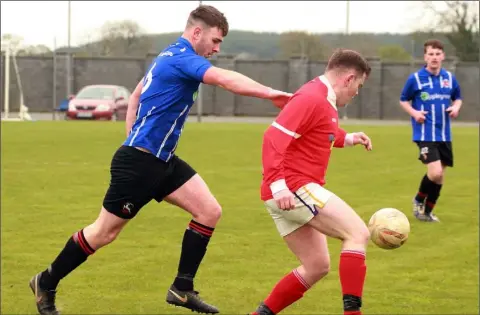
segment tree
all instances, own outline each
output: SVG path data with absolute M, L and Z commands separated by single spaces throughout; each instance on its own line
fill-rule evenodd
M 372 34 L 366 33 L 356 33 L 347 35 L 341 34 L 340 40 L 342 43 L 342 48 L 348 48 L 356 50 L 362 54 L 367 57 L 375 57 L 378 52 L 379 46 L 376 36 L 372 36 Z
M 479 8 L 478 1 L 423 1 L 424 5 L 427 10 L 435 15 L 435 19 L 434 30 L 446 32 L 445 35 L 449 41 L 455 48 L 457 56 L 464 61 L 479 61 L 479 49 L 480 45 L 479 32 Z
M 25 56 L 28 55 L 44 55 L 51 54 L 52 52 L 50 48 L 45 45 L 32 45 L 28 46 L 25 46 L 19 49 L 17 53 L 19 55 Z
M 129 20 L 123 20 L 119 21 L 107 21 L 100 29 L 100 54 L 106 56 L 114 56 L 145 55 L 151 46 L 151 41 L 149 37 L 143 35 L 143 31 L 137 22 Z
M 51 49 L 45 45 L 39 44 L 41 45 L 25 45 L 23 42 L 23 37 L 15 34 L 4 34 L 1 38 L 2 43 L 6 43 L 8 42 L 11 52 L 19 56 L 32 55 L 47 54 L 51 53 Z M 2 45 L 2 52 L 8 47 L 6 45 Z
M 94 30 L 89 29 L 84 31 L 82 35 L 77 39 L 79 50 L 75 52 L 75 56 L 80 57 L 87 57 L 92 56 L 99 55 L 99 43 L 95 40 L 98 40 L 98 37 L 96 37 L 96 31 Z
M 325 53 L 325 47 L 321 44 L 320 40 L 320 36 L 318 36 L 304 32 L 296 31 L 291 32 L 287 32 L 280 35 L 280 47 L 282 56 L 286 58 L 296 57 L 300 57 L 307 58 L 311 60 L 323 60 L 327 57 Z
M 22 46 L 23 44 L 23 37 L 20 36 L 15 34 L 3 34 L 1 37 L 2 44 L 7 43 L 7 41 L 9 46 L 11 50 L 11 51 L 16 53 Z M 2 51 L 4 51 L 5 50 L 7 46 L 6 45 L 2 45 Z
M 398 45 L 385 45 L 378 48 L 378 54 L 381 60 L 384 61 L 393 61 L 402 62 L 409 61 L 413 58 L 412 57 L 404 48 Z

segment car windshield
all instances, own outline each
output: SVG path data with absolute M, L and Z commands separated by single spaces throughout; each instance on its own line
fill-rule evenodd
M 83 89 L 77 94 L 76 98 L 81 99 L 97 99 L 110 100 L 114 98 L 114 89 L 106 87 L 88 87 Z

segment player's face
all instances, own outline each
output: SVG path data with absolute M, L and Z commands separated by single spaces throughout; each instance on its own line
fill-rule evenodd
M 442 62 L 444 59 L 444 54 L 443 50 L 429 46 L 428 46 L 424 55 L 424 59 L 427 65 L 427 68 L 431 70 L 436 70 L 442 67 Z
M 197 53 L 207 58 L 209 58 L 220 51 L 220 45 L 223 40 L 223 36 L 222 32 L 219 28 L 215 27 L 211 28 L 207 27 L 203 28 L 199 34 L 197 48 Z
M 345 75 L 343 82 L 343 93 L 339 98 L 337 95 L 337 105 L 341 107 L 346 105 L 358 94 L 359 90 L 363 85 L 366 79 L 366 74 L 359 76 L 353 71 Z

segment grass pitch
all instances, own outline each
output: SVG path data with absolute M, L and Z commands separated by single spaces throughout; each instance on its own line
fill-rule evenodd
M 367 152 L 361 148 L 334 149 L 327 177 L 327 187 L 345 200 L 367 221 L 376 210 L 385 207 L 395 207 L 405 212 L 410 219 L 412 232 L 408 241 L 401 249 L 386 251 L 369 244 L 367 258 L 367 273 L 363 310 L 365 314 L 479 314 L 478 262 L 478 160 L 478 127 L 454 127 L 455 167 L 447 170 L 446 179 L 436 211 L 442 222 L 438 224 L 426 224 L 413 220 L 411 213 L 411 200 L 425 171 L 417 157 L 417 148 L 410 140 L 410 128 L 406 126 L 344 126 L 349 131 L 365 130 L 373 139 L 374 151 Z M 32 314 L 37 311 L 27 282 L 35 273 L 46 268 L 74 232 L 91 223 L 96 218 L 109 182 L 109 166 L 112 155 L 124 139 L 124 123 L 72 122 L 35 122 L 31 123 L 2 123 L 1 176 L 1 314 Z M 204 299 L 218 306 L 223 314 L 245 314 L 254 310 L 280 278 L 299 264 L 283 243 L 259 198 L 259 186 L 261 179 L 260 149 L 265 124 L 205 124 L 187 124 L 177 152 L 201 174 L 223 207 L 223 216 L 213 236 L 205 259 L 197 276 L 196 285 Z M 188 214 L 172 206 L 152 202 L 129 224 L 114 243 L 100 250 L 60 283 L 57 300 L 58 307 L 66 314 L 191 314 L 188 310 L 173 307 L 164 303 L 166 292 L 176 273 L 182 237 L 190 218 Z M 338 274 L 339 240 L 329 239 L 332 265 L 330 274 L 307 293 L 303 299 L 286 310 L 283 314 L 342 314 L 341 292 Z

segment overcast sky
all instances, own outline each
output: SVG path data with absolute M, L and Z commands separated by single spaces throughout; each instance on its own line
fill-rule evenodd
M 326 32 L 344 32 L 346 28 L 346 1 L 295 1 L 203 1 L 204 4 L 214 5 L 227 16 L 231 29 L 241 30 L 277 32 L 296 30 L 321 33 Z M 85 41 L 89 34 L 95 35 L 95 31 L 106 21 L 128 19 L 138 22 L 147 33 L 156 33 L 182 31 L 190 11 L 198 5 L 198 1 L 71 1 L 71 44 L 76 45 Z M 52 47 L 55 36 L 59 47 L 67 44 L 67 23 L 68 1 L 1 1 L 1 34 L 11 33 L 23 36 L 25 45 L 42 44 Z M 407 33 L 418 27 L 417 22 L 422 13 L 419 7 L 420 3 L 413 1 L 350 1 L 350 32 L 378 32 Z

